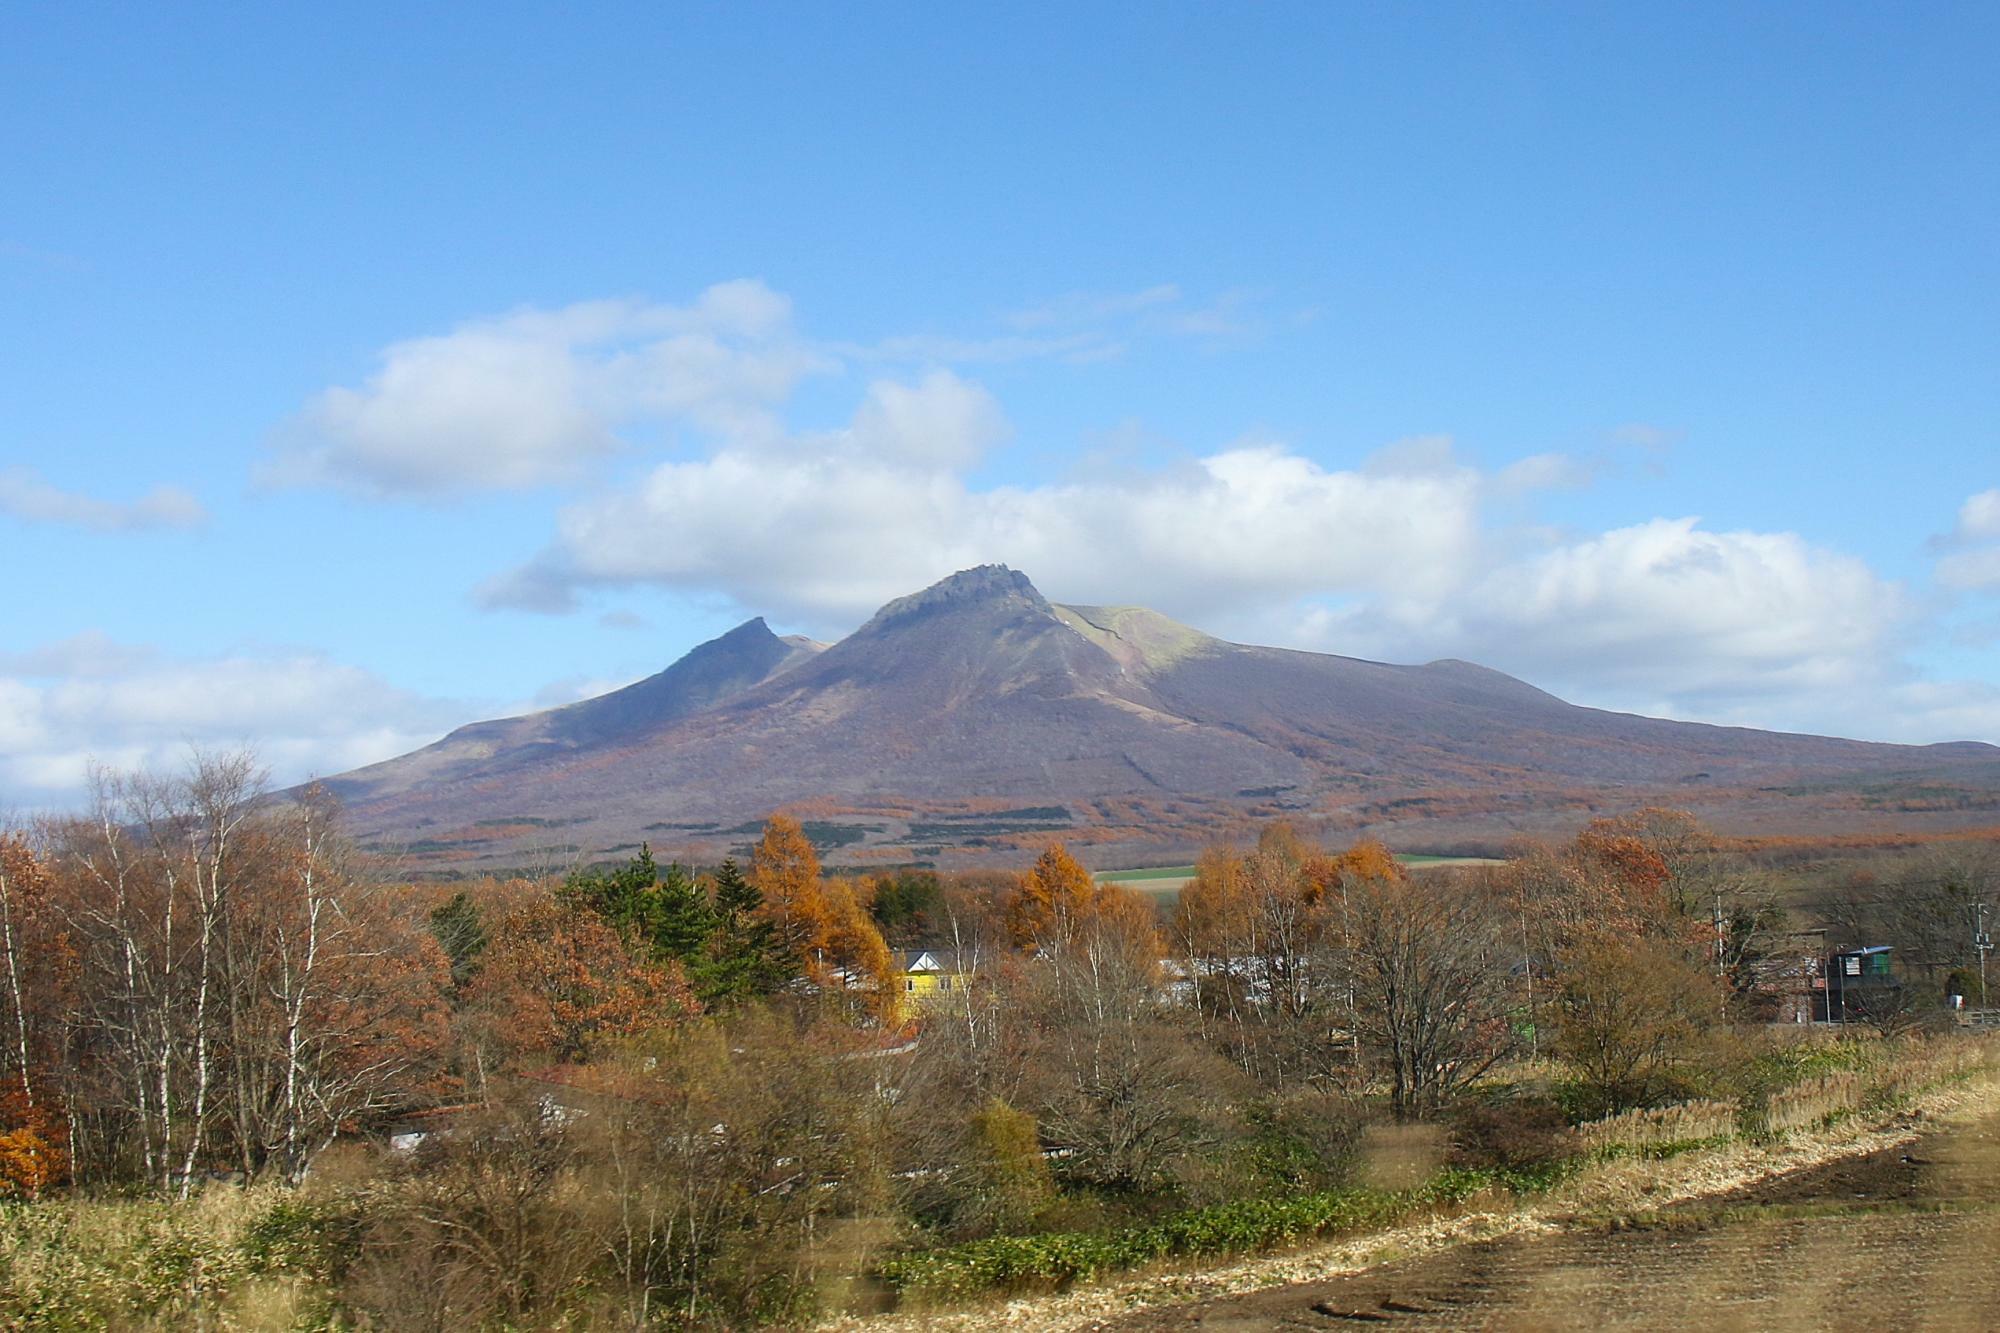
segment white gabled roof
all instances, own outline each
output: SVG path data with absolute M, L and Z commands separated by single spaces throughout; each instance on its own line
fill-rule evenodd
M 941 948 L 931 949 L 918 948 L 899 951 L 896 956 L 903 974 L 926 973 L 956 976 L 968 972 L 968 958 L 953 950 Z

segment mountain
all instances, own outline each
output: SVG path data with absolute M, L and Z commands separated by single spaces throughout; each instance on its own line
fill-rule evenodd
M 1388 833 L 1401 845 L 1492 844 L 1515 832 L 1572 824 L 1594 809 L 1666 802 L 1778 832 L 1914 822 L 2000 822 L 2000 748 L 1974 743 L 1911 747 L 1660 720 L 1575 706 L 1504 674 L 1454 659 L 1413 666 L 1223 642 L 1144 608 L 1052 605 L 1023 574 L 999 565 L 966 570 L 884 608 L 834 646 L 780 637 L 755 618 L 635 685 L 564 708 L 464 727 L 425 749 L 329 780 L 367 846 L 400 852 L 415 868 L 510 864 L 548 855 L 617 856 L 647 839 L 667 853 L 710 859 L 743 844 L 771 810 L 792 808 L 835 859 L 878 861 L 1007 859 L 1059 832 L 1104 861 L 1183 853 L 1259 818 L 1285 813 L 1334 837 L 1365 829 Z
M 524 716 L 470 724 L 419 751 L 347 774 L 329 784 L 344 793 L 381 797 L 412 792 L 435 784 L 474 781 L 534 769 L 550 760 L 643 737 L 679 719 L 716 706 L 824 649 L 824 645 L 798 636 L 777 637 L 760 616 L 696 648 L 663 671 L 615 691 L 569 705 Z

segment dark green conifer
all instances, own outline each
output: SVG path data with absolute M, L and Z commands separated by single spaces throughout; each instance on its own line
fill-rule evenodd
M 650 933 L 652 915 L 656 908 L 658 871 L 648 845 L 642 845 L 639 853 L 623 866 L 610 871 L 590 870 L 574 872 L 565 881 L 563 892 L 566 897 L 593 911 L 630 943 L 641 943 Z
M 478 970 L 480 956 L 488 942 L 480 910 L 465 891 L 461 890 L 445 903 L 432 911 L 429 918 L 431 932 L 450 963 L 452 990 L 461 994 Z
M 761 892 L 744 876 L 732 857 L 724 861 L 717 872 L 713 898 L 714 926 L 707 963 L 694 976 L 698 997 L 706 1004 L 724 1004 L 752 996 L 777 992 L 798 973 L 797 960 L 785 958 L 773 925 L 758 914 L 763 900 Z
M 655 960 L 676 960 L 693 970 L 705 961 L 710 940 L 718 926 L 717 914 L 702 887 L 683 865 L 675 863 L 669 865 L 654 891 L 647 936 Z

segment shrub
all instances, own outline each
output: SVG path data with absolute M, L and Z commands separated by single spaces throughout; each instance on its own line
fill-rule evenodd
M 356 1210 L 331 1200 L 312 1199 L 296 1194 L 281 1195 L 244 1229 L 240 1246 L 252 1272 L 265 1273 L 287 1271 L 337 1275 L 358 1251 L 363 1227 Z
M 1171 1259 L 1209 1258 L 1297 1244 L 1318 1237 L 1391 1223 L 1418 1210 L 1458 1204 L 1498 1184 L 1494 1172 L 1449 1167 L 1413 1190 L 1342 1189 L 1284 1198 L 1252 1198 L 1196 1209 L 1150 1225 L 1108 1235 L 1055 1233 L 1033 1236 L 1000 1236 L 892 1259 L 881 1266 L 880 1277 L 902 1297 L 928 1303 L 947 1302 L 989 1293 L 1058 1289 L 1112 1272 Z
M 1034 1117 L 995 1097 L 970 1118 L 969 1131 L 972 1161 L 965 1170 L 980 1196 L 982 1219 L 1000 1228 L 1026 1225 L 1053 1195 L 1053 1184 L 1046 1159 L 1042 1156 Z
M 1347 1099 L 1333 1092 L 1303 1091 L 1259 1102 L 1246 1109 L 1248 1132 L 1239 1148 L 1244 1166 L 1264 1189 L 1324 1191 L 1346 1184 L 1352 1177 L 1361 1123 L 1360 1113 Z
M 1866 1069 L 1875 1063 L 1881 1048 L 1878 1043 L 1843 1036 L 1835 1039 L 1813 1038 L 1776 1044 L 1758 1055 L 1746 1079 L 1751 1093 L 1772 1092 L 1805 1079 L 1831 1073 Z
M 1451 1123 L 1453 1165 L 1516 1171 L 1546 1167 L 1574 1154 L 1576 1150 L 1563 1109 L 1551 1100 L 1525 1097 L 1512 1097 L 1474 1103 L 1461 1108 Z
M 1722 980 L 1687 958 L 1681 949 L 1663 940 L 1609 933 L 1585 935 L 1559 956 L 1553 1049 L 1575 1070 L 1580 1087 L 1597 1109 L 1611 1113 L 1651 1105 L 1686 1091 L 1704 1063 L 1722 997 Z

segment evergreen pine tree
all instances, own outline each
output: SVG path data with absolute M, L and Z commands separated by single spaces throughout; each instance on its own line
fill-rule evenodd
M 563 895 L 594 912 L 631 944 L 642 942 L 650 936 L 657 904 L 658 871 L 648 845 L 642 845 L 639 853 L 623 866 L 607 872 L 598 870 L 574 872 L 565 882 Z
M 713 903 L 714 924 L 708 961 L 694 976 L 697 995 L 706 1005 L 777 992 L 798 973 L 799 962 L 784 955 L 771 922 L 762 915 L 763 894 L 743 875 L 733 858 L 724 860 L 716 876 Z
M 718 924 L 717 912 L 711 905 L 702 887 L 682 865 L 675 863 L 668 866 L 654 892 L 648 934 L 651 951 L 657 960 L 673 959 L 692 969 L 704 962 L 710 940 Z
M 452 988 L 455 994 L 462 993 L 478 968 L 480 955 L 486 948 L 488 941 L 480 910 L 465 891 L 461 890 L 445 903 L 431 912 L 429 918 L 431 932 L 450 963 Z

